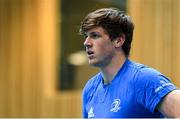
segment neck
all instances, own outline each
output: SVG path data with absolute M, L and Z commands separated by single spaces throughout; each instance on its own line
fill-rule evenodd
M 124 56 L 119 56 L 114 58 L 113 58 L 110 64 L 109 63 L 106 67 L 102 68 L 101 69 L 103 75 L 104 83 L 104 84 L 108 84 L 112 81 L 114 77 L 123 65 L 126 59 L 126 57 Z

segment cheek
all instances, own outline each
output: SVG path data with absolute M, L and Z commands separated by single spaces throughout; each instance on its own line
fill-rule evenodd
M 108 54 L 113 53 L 114 49 L 113 45 L 111 44 L 113 43 L 105 43 L 98 45 L 101 47 L 98 47 L 98 51 L 102 53 L 103 54 Z

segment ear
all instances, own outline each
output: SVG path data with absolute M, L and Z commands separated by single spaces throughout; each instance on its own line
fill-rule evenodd
M 120 47 L 124 44 L 125 40 L 125 35 L 123 34 L 121 35 L 114 40 L 113 43 L 116 48 Z

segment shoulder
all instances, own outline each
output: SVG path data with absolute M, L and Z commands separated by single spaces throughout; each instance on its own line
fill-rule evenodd
M 101 81 L 101 73 L 99 73 L 97 74 L 90 79 L 88 81 L 83 89 L 83 96 L 86 95 L 85 97 L 91 96 L 93 94 L 100 83 Z
M 148 81 L 146 80 L 154 81 L 151 79 L 156 79 L 160 77 L 165 78 L 169 80 L 168 78 L 164 76 L 161 72 L 156 69 L 140 63 L 129 60 L 129 62 L 127 66 L 131 72 L 133 71 L 135 75 L 134 79 L 137 81 Z
M 144 80 L 153 81 L 157 79 L 159 77 L 164 77 L 166 76 L 162 76 L 164 75 L 155 69 L 150 67 L 143 67 L 139 69 L 138 72 L 138 76 L 137 74 L 138 77 L 137 78 L 139 81 Z
M 157 70 L 151 67 L 145 66 L 144 64 L 144 67 L 139 68 L 137 72 L 137 74 L 135 80 L 135 87 L 138 89 L 143 88 L 150 89 L 154 89 L 155 92 L 158 92 L 159 90 L 165 88 L 163 87 L 167 87 L 173 85 L 170 79 L 166 76 Z
M 171 80 L 159 71 L 154 68 L 148 66 L 143 64 L 132 61 L 129 60 L 129 63 L 127 63 L 126 68 L 128 70 L 126 70 L 130 76 L 133 76 L 133 80 L 136 88 L 136 86 L 146 86 L 152 83 L 152 84 L 156 84 L 160 83 L 160 84 L 165 81 L 166 82 L 171 82 Z
M 125 66 L 125 69 L 124 67 L 126 74 L 129 76 L 127 77 L 132 77 L 135 82 L 139 79 L 144 79 L 145 77 L 149 77 L 151 75 L 155 75 L 159 73 L 158 71 L 154 70 L 154 69 L 147 66 L 143 64 L 139 63 L 129 60 L 128 61 Z
M 126 63 L 125 64 L 126 69 L 129 71 L 136 73 L 136 74 L 140 72 L 142 69 L 146 69 L 148 67 L 146 65 L 139 63 L 133 61 L 128 59 Z
M 149 86 L 153 85 L 156 86 L 164 84 L 162 83 L 167 83 L 172 81 L 166 76 L 157 70 L 151 67 L 145 66 L 140 68 L 139 67 L 137 74 L 136 80 L 137 84 L 141 84 L 142 86 L 144 83 L 144 86 Z

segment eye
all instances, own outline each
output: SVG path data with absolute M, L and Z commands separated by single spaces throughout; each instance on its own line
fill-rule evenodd
M 89 36 L 86 34 L 84 34 L 83 37 L 85 39 Z
M 97 39 L 101 37 L 102 36 L 98 33 L 92 32 L 91 34 L 90 32 L 90 37 L 93 39 Z

